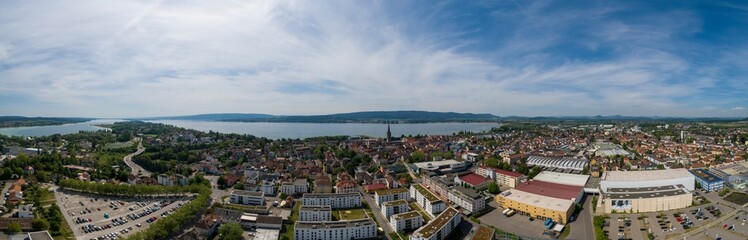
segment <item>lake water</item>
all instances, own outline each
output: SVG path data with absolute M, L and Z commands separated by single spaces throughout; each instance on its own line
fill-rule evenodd
M 306 138 L 311 137 L 345 135 L 351 136 L 364 135 L 374 137 L 386 137 L 387 124 L 353 123 L 268 123 L 246 122 L 223 122 L 176 120 L 149 121 L 149 122 L 169 124 L 174 126 L 202 131 L 211 131 L 224 133 L 248 134 L 272 139 L 287 138 Z M 391 124 L 392 136 L 411 135 L 450 135 L 455 132 L 464 131 L 480 132 L 501 126 L 497 123 L 426 123 L 422 124 Z M 42 136 L 47 135 L 76 133 L 80 131 L 94 131 L 103 129 L 92 125 L 103 124 L 110 124 L 120 120 L 108 120 L 102 119 L 87 122 L 54 126 L 6 128 L 0 129 L 0 134 L 20 136 Z
M 81 131 L 94 131 L 106 129 L 92 125 L 111 124 L 117 121 L 121 121 L 123 120 L 105 119 L 99 119 L 90 121 L 78 123 L 60 125 L 42 126 L 7 128 L 0 128 L 0 134 L 15 136 L 32 136 L 30 137 L 44 136 L 56 134 L 66 134 L 77 133 Z

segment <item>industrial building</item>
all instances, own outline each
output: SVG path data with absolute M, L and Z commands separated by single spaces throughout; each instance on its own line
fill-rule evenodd
M 537 156 L 529 156 L 526 162 L 528 166 L 539 166 L 547 168 L 565 169 L 572 170 L 582 171 L 590 162 L 585 158 L 570 158 L 566 157 L 562 158 L 553 157 Z
M 582 187 L 586 185 L 590 177 L 589 175 L 585 175 L 562 173 L 546 171 L 543 171 L 534 177 L 533 180 L 538 181 L 548 182 L 566 185 L 578 186 Z
M 710 172 L 704 169 L 692 169 L 688 171 L 695 176 L 696 181 L 700 184 L 701 188 L 707 191 L 716 191 L 721 189 L 725 186 L 725 181 L 721 178 Z
M 450 207 L 445 210 L 431 221 L 422 227 L 417 230 L 411 235 L 410 240 L 442 240 L 446 238 L 457 226 L 461 222 L 461 217 L 458 211 Z
M 695 186 L 695 177 L 686 169 L 678 168 L 680 169 L 653 170 L 649 171 L 612 171 L 604 172 L 601 178 L 600 189 L 603 193 L 607 192 L 609 188 L 640 188 L 683 185 L 688 191 L 693 191 Z
M 621 212 L 630 213 L 651 212 L 664 211 L 689 207 L 693 201 L 692 193 L 682 185 L 668 185 L 668 186 L 634 188 L 610 188 L 602 195 L 601 202 L 598 206 L 598 209 L 603 208 L 605 213 Z
M 582 186 L 576 186 L 540 181 L 531 180 L 518 185 L 517 188 L 503 192 L 497 196 L 497 201 L 502 208 L 512 209 L 539 219 L 544 219 L 549 218 L 560 223 L 565 224 L 574 211 L 574 206 L 581 201 L 584 193 Z

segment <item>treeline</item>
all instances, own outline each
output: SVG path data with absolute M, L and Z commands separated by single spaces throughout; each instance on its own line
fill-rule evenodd
M 146 185 L 107 184 L 101 184 L 82 181 L 74 179 L 63 179 L 58 182 L 58 185 L 64 189 L 68 189 L 83 192 L 104 195 L 135 197 L 139 197 L 153 195 L 171 195 L 189 193 L 201 193 L 205 191 L 206 186 L 200 185 L 174 186 Z
M 55 125 L 59 125 L 73 123 L 84 122 L 92 119 L 80 118 L 60 118 L 38 117 L 34 117 L 8 116 L 0 116 L 0 128 L 11 127 L 21 127 L 38 126 Z

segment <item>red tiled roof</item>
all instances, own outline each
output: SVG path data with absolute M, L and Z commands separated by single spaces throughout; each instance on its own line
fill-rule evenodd
M 470 173 L 470 174 L 463 175 L 459 177 L 460 180 L 474 186 L 479 185 L 487 181 L 488 181 L 488 179 L 480 175 L 474 173 Z
M 372 191 L 382 189 L 386 189 L 388 188 L 387 185 L 383 184 L 371 184 L 364 187 L 368 190 L 366 191 Z
M 516 189 L 527 192 L 540 195 L 551 197 L 571 200 L 572 199 L 577 198 L 582 190 L 582 186 L 576 186 L 553 183 L 541 181 L 532 180 L 518 185 Z

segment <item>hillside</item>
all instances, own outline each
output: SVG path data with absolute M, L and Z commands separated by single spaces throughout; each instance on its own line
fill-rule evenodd
M 0 116 L 0 128 L 15 127 L 43 126 L 48 125 L 59 125 L 73 123 L 83 122 L 88 121 L 93 119 L 83 118 L 68 118 L 46 117 L 33 117 L 11 116 Z

